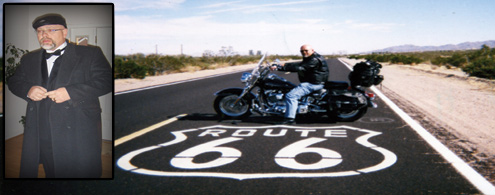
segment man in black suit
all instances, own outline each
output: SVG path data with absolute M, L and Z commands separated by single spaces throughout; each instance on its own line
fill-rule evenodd
M 14 74 L 8 81 L 9 89 L 17 96 L 27 101 L 26 119 L 22 152 L 20 178 L 36 178 L 38 171 L 38 165 L 42 163 L 47 178 L 100 178 L 102 173 L 101 152 L 101 110 L 98 97 L 108 93 L 112 91 L 112 73 L 111 68 L 100 48 L 91 46 L 79 46 L 69 43 L 66 39 L 68 31 L 65 18 L 58 14 L 46 14 L 35 19 L 32 24 L 36 32 L 41 48 L 24 55 L 21 59 L 21 63 Z

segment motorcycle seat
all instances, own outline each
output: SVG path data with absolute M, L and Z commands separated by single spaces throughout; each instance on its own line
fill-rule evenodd
M 348 82 L 344 81 L 327 81 L 325 84 L 325 88 L 332 89 L 347 89 L 349 86 Z

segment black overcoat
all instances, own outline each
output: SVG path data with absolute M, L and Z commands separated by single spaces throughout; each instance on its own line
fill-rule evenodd
M 68 44 L 61 59 L 61 64 L 52 86 L 53 90 L 64 86 L 69 94 L 71 100 L 58 104 L 52 101 L 48 106 L 48 117 L 51 128 L 51 135 L 55 173 L 55 177 L 66 178 L 74 178 L 101 177 L 101 142 L 102 138 L 101 127 L 101 109 L 98 97 L 108 93 L 112 91 L 113 83 L 111 68 L 100 48 L 92 46 L 79 46 L 72 44 Z M 33 86 L 42 86 L 41 60 L 43 60 L 43 50 L 39 49 L 24 55 L 15 73 L 8 81 L 8 87 L 15 95 L 27 101 L 26 117 L 21 162 L 20 178 L 36 178 L 40 161 L 39 129 L 38 125 L 40 101 L 33 101 L 27 97 L 29 89 Z

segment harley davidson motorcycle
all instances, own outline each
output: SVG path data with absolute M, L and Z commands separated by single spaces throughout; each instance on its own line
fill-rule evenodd
M 355 65 L 353 71 L 349 74 L 350 84 L 345 81 L 327 81 L 323 89 L 302 97 L 299 101 L 297 112 L 298 115 L 320 116 L 327 115 L 333 121 L 350 122 L 360 119 L 366 112 L 369 107 L 377 108 L 376 102 L 374 104 L 375 95 L 364 90 L 372 85 L 378 85 L 383 80 L 383 76 L 378 74 L 382 66 L 378 63 L 369 60 Z M 292 89 L 296 87 L 296 85 L 270 71 L 270 66 L 277 65 L 278 61 L 274 65 L 268 62 L 264 65 L 266 54 L 261 57 L 257 67 L 254 68 L 251 73 L 242 73 L 241 82 L 245 83 L 245 88 L 229 88 L 221 90 L 215 93 L 217 97 L 214 101 L 214 109 L 221 117 L 226 118 L 241 119 L 249 116 L 254 112 L 263 116 L 274 115 L 283 116 L 287 109 L 284 100 L 284 96 Z

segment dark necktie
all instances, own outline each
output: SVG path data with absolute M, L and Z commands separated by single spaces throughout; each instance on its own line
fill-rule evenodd
M 48 59 L 53 56 L 60 56 L 62 51 L 66 49 L 64 48 L 62 49 L 56 50 L 55 52 L 51 53 L 45 53 L 45 59 Z

